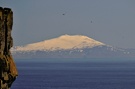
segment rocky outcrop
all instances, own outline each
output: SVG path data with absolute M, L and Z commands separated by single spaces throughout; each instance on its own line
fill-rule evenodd
M 13 13 L 11 9 L 9 8 L 4 8 L 0 7 L 0 89 L 9 89 L 16 78 L 17 75 L 18 77 L 18 73 L 11 54 L 10 51 L 10 49 L 13 45 L 13 40 L 11 36 L 12 27 L 13 23 Z

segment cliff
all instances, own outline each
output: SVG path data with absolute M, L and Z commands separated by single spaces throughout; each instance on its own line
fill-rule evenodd
M 11 36 L 12 27 L 13 23 L 13 13 L 11 9 L 9 8 L 4 8 L 0 7 L 0 89 L 9 89 L 16 78 L 17 75 L 18 77 L 18 73 L 11 54 L 10 51 L 10 49 L 13 45 L 13 40 Z

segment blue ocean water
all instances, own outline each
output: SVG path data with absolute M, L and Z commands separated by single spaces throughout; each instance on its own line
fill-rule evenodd
M 135 89 L 135 62 L 54 62 L 38 61 L 34 61 L 30 60 L 28 61 L 16 61 L 17 67 L 19 71 L 19 75 L 18 77 L 11 88 L 12 89 Z

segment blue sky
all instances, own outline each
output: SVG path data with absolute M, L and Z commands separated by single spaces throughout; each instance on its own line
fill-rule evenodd
M 25 45 L 25 44 L 37 42 L 56 37 L 66 34 L 73 35 L 85 35 L 102 42 L 113 46 L 125 48 L 135 48 L 135 0 L 0 0 L 0 6 L 5 7 L 11 7 L 14 13 L 14 21 L 12 34 L 14 39 L 14 45 Z

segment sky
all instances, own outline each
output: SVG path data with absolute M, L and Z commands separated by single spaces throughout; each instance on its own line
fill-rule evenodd
M 49 39 L 58 37 L 65 34 L 72 35 L 83 35 L 87 36 L 104 43 L 110 45 L 117 47 L 124 48 L 135 48 L 135 0 L 0 0 L 0 6 L 3 7 L 7 7 L 12 8 L 14 15 L 13 27 L 12 34 L 14 41 L 14 45 L 17 46 L 24 45 Z

